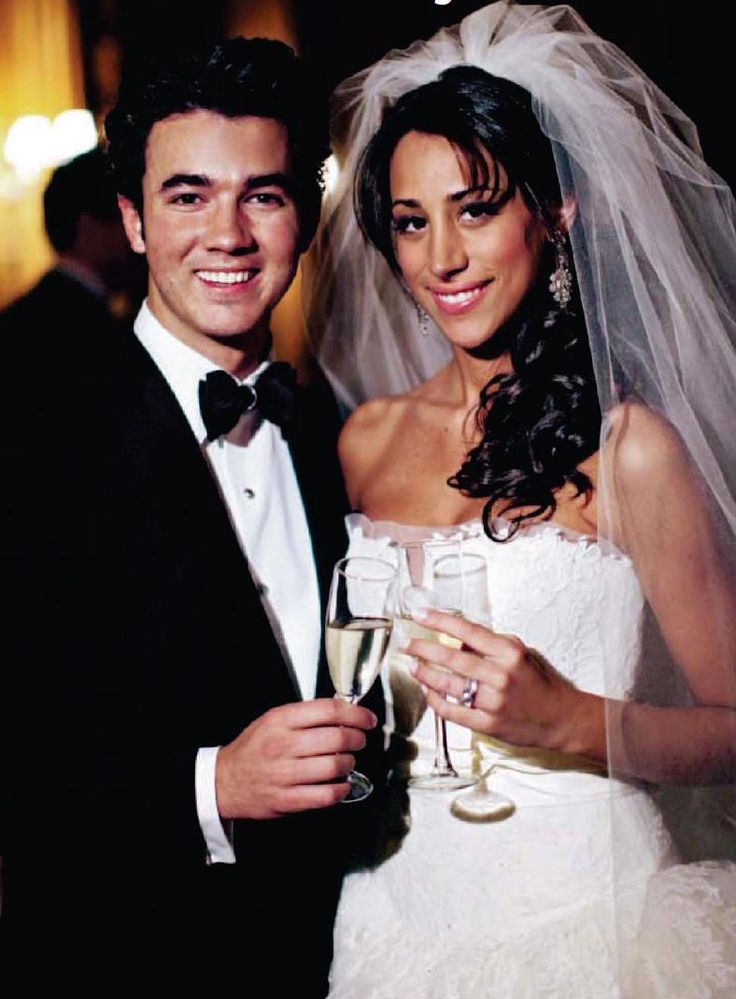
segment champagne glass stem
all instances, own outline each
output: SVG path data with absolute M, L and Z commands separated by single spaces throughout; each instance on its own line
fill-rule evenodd
M 464 609 L 461 553 L 456 554 L 451 573 L 438 579 L 435 565 L 441 561 L 440 553 L 456 552 L 458 547 L 455 543 L 435 545 L 430 542 L 404 545 L 405 566 L 410 585 L 402 590 L 401 597 L 402 609 L 407 618 L 411 618 L 412 612 L 421 607 L 435 607 L 451 613 L 462 613 Z M 434 723 L 434 753 L 433 766 L 428 773 L 412 775 L 409 782 L 411 788 L 429 791 L 448 791 L 470 786 L 477 780 L 473 774 L 459 774 L 450 760 L 446 721 L 433 711 Z M 414 624 L 410 633 L 414 637 L 427 639 L 457 648 L 461 645 L 449 636 Z M 484 569 L 484 564 L 479 560 L 478 565 Z
M 435 746 L 434 761 L 432 771 L 432 775 L 443 776 L 458 776 L 457 772 L 451 763 L 447 739 L 447 729 L 445 720 L 434 711 L 435 739 Z
M 369 796 L 373 792 L 374 788 L 372 783 L 367 776 L 353 768 L 344 778 L 350 784 L 350 789 L 348 793 L 341 803 L 349 803 L 362 800 Z M 344 695 L 337 692 L 334 695 L 335 698 L 350 704 L 358 704 L 361 698 L 356 694 Z

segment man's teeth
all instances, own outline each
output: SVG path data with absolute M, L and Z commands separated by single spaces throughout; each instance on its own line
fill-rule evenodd
M 476 288 L 467 291 L 463 291 L 450 294 L 438 294 L 438 298 L 443 302 L 450 304 L 461 304 L 469 301 L 479 295 L 481 288 Z
M 237 272 L 200 271 L 196 272 L 197 276 L 210 283 L 229 285 L 244 283 L 250 280 L 257 272 L 252 270 Z

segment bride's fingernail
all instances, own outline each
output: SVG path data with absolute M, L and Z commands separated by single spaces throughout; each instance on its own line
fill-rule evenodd
M 398 651 L 402 653 L 407 653 L 411 639 L 407 638 L 402 638 L 397 644 Z

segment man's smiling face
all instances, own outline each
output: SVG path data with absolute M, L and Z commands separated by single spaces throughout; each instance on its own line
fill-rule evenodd
M 153 125 L 146 146 L 142 219 L 130 200 L 119 198 L 126 230 L 134 251 L 146 254 L 149 269 L 148 303 L 155 317 L 174 335 L 203 353 L 203 338 L 247 348 L 242 338 L 265 333 L 272 311 L 292 281 L 298 261 L 300 236 L 298 212 L 293 197 L 286 127 L 274 119 L 247 116 L 231 118 L 207 110 L 196 110 L 167 117 Z

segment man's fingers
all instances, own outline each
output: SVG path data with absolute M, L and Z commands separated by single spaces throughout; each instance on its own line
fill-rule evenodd
M 366 737 L 362 729 L 342 727 L 329 727 L 307 729 L 297 735 L 294 744 L 293 753 L 295 757 L 304 758 L 344 752 L 358 752 L 366 746 Z
M 373 712 L 359 705 L 350 704 L 338 698 L 321 698 L 316 700 L 295 702 L 272 709 L 262 717 L 272 723 L 281 722 L 293 729 L 303 729 L 324 726 L 343 726 L 366 730 L 370 730 L 376 727 L 377 719 Z
M 218 755 L 216 780 L 219 811 L 223 817 L 264 818 L 287 812 L 330 806 L 345 797 L 349 789 L 344 777 L 354 766 L 354 753 L 366 746 L 365 730 L 376 726 L 376 718 L 370 710 L 330 698 L 284 705 L 271 709 L 248 726 L 232 743 L 222 747 Z M 328 790 L 317 790 L 323 784 Z
M 253 746 L 257 753 L 272 764 L 281 761 L 301 760 L 307 758 L 343 752 L 358 752 L 366 746 L 366 735 L 362 729 L 356 728 L 330 726 L 301 729 L 280 728 L 269 731 L 264 729 L 258 742 Z
M 284 814 L 312 809 L 329 808 L 343 800 L 349 792 L 350 784 L 346 781 L 335 783 L 325 783 L 295 787 L 283 792 L 278 801 L 278 806 L 274 810 L 275 814 Z
M 294 773 L 293 787 L 301 784 L 308 785 L 331 782 L 345 777 L 355 767 L 355 758 L 352 754 L 343 753 L 320 757 L 313 757 L 299 761 Z

